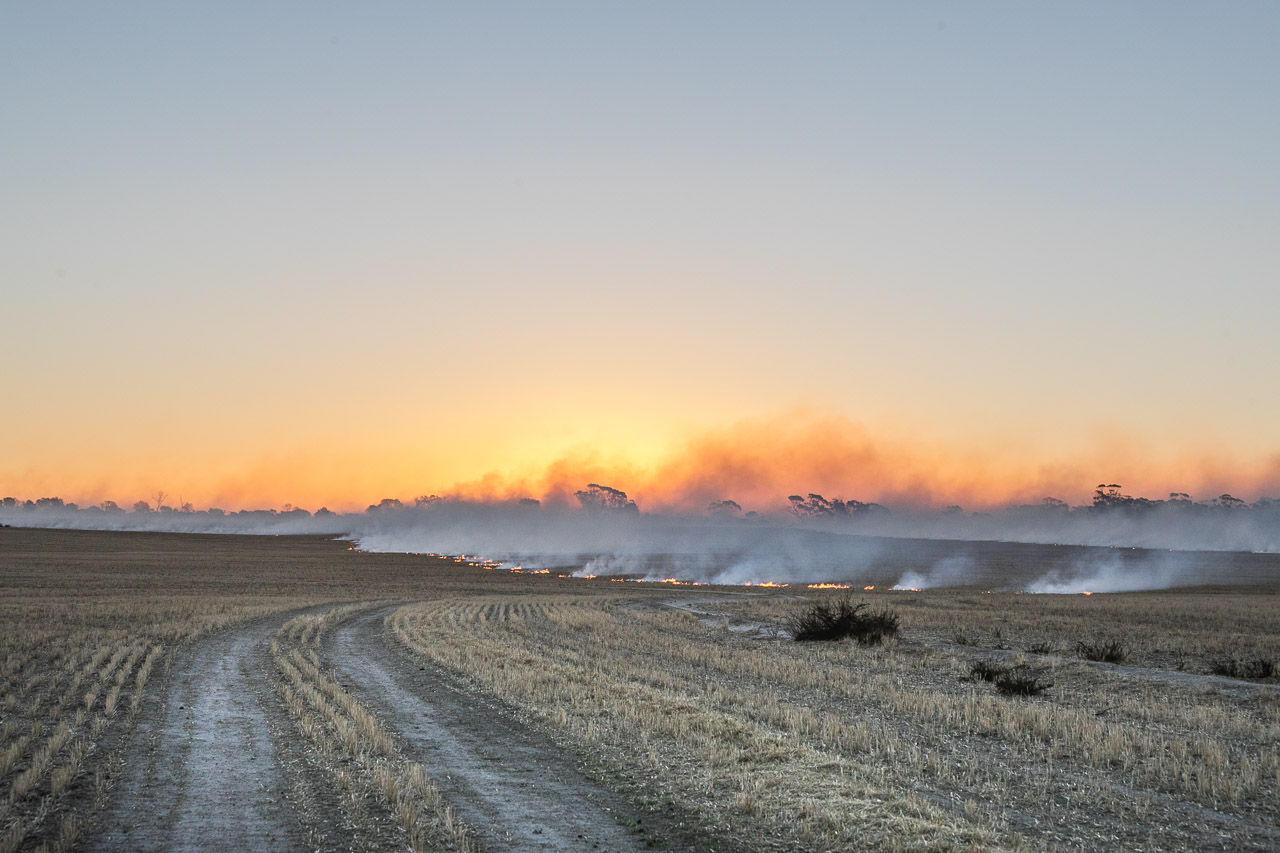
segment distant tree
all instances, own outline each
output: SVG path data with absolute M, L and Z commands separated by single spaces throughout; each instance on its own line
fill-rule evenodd
M 42 509 L 64 509 L 64 504 L 63 500 L 57 497 L 45 497 L 36 500 L 36 507 Z
M 100 505 L 102 510 L 107 513 L 120 513 L 125 511 L 114 501 L 110 500 L 104 500 Z
M 435 494 L 427 494 L 418 496 L 414 499 L 415 507 L 419 509 L 428 509 L 434 507 L 444 499 Z
M 943 512 L 943 516 L 949 516 L 954 517 L 963 515 L 963 508 L 959 505 L 948 505 Z
M 140 501 L 133 503 L 132 509 L 134 513 L 147 513 L 151 512 L 151 506 L 145 501 Z
M 638 507 L 634 501 L 630 500 L 625 492 L 611 487 L 592 483 L 584 490 L 574 492 L 584 510 L 593 511 L 609 511 L 613 512 L 638 513 Z
M 168 497 L 167 492 L 158 489 L 155 498 L 155 505 L 158 511 L 164 511 L 164 504 Z
M 788 496 L 789 511 L 798 518 L 803 519 L 826 516 L 830 514 L 830 504 L 824 497 L 818 494 L 810 493 L 807 498 L 797 494 Z
M 226 513 L 222 509 L 215 507 L 210 507 L 206 512 L 206 514 L 212 517 L 223 517 Z
M 1093 508 L 1100 510 L 1122 509 L 1127 510 L 1144 510 L 1156 507 L 1159 503 L 1143 497 L 1132 497 L 1122 493 L 1122 486 L 1118 484 L 1099 484 L 1095 490 L 1093 501 Z
M 1069 506 L 1066 502 L 1054 497 L 1046 496 L 1041 501 L 1041 506 L 1048 509 L 1059 510 L 1068 510 Z
M 537 499 L 528 497 L 524 497 L 519 499 L 516 503 L 517 507 L 523 510 L 538 510 L 541 506 L 541 501 Z
M 1168 503 L 1182 505 L 1191 505 L 1191 498 L 1188 493 L 1176 492 L 1171 492 L 1168 497 Z
M 5 497 L 0 500 L 0 504 L 6 509 L 12 509 L 17 507 L 19 503 L 17 499 L 13 497 Z
M 179 511 L 185 513 L 193 513 L 195 509 L 192 503 L 183 501 L 185 502 L 180 502 Z
M 1237 510 L 1246 508 L 1246 502 L 1231 495 L 1224 493 L 1214 500 L 1214 505 L 1229 510 Z
M 819 494 L 811 493 L 806 497 L 795 495 L 788 496 L 789 505 L 788 510 L 798 518 L 804 520 L 812 520 L 834 518 L 846 518 L 874 512 L 887 512 L 886 508 L 876 503 L 855 500 L 835 499 L 829 500 Z
M 393 498 L 385 498 L 375 505 L 370 505 L 365 512 L 371 513 L 402 509 L 403 505 L 400 500 Z
M 708 514 L 715 516 L 735 516 L 742 513 L 742 508 L 737 502 L 730 499 L 712 501 L 708 506 L 707 510 Z
M 322 507 L 314 513 L 315 517 L 325 517 L 337 515 L 335 513 L 327 508 L 328 507 Z

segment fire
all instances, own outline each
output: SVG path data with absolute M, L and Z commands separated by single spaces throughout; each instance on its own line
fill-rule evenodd
M 875 585 L 868 585 L 863 587 L 864 592 L 865 591 L 871 591 L 875 589 Z
M 829 583 L 823 582 L 825 583 L 812 584 L 808 584 L 808 588 L 813 589 L 847 589 L 851 588 L 850 585 L 844 584 Z
M 743 585 L 747 586 L 752 586 L 770 588 L 778 588 L 791 586 L 787 583 L 766 582 L 753 583 L 748 582 Z
M 533 570 L 528 573 L 533 574 L 537 574 L 541 575 L 546 574 L 550 574 L 550 569 L 541 569 L 539 570 Z M 518 570 L 521 568 L 516 566 L 514 570 Z
M 1094 593 L 1090 591 L 1082 591 L 1082 595 L 1086 596 L 1090 596 Z
M 589 574 L 587 575 L 583 575 L 582 578 L 585 579 L 593 579 L 597 577 L 597 576 L 593 574 Z

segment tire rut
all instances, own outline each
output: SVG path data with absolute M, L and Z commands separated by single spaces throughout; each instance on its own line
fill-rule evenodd
M 328 655 L 345 687 L 396 731 L 406 748 L 406 757 L 421 763 L 460 819 L 471 827 L 482 849 L 489 851 L 576 850 L 640 851 L 652 848 L 652 840 L 642 828 L 644 819 L 633 804 L 584 775 L 570 754 L 548 739 L 464 691 L 434 671 L 410 663 L 406 653 L 390 648 L 382 620 L 394 607 L 361 614 L 336 627 L 329 640 Z M 666 837 L 666 849 L 682 849 L 682 842 Z
M 307 849 L 306 834 L 287 798 L 288 783 L 273 746 L 262 701 L 267 683 L 258 658 L 260 650 L 288 615 L 278 615 L 218 632 L 179 652 L 156 707 L 140 721 L 124 756 L 123 774 L 95 832 L 84 847 L 90 851 L 265 851 L 269 853 Z

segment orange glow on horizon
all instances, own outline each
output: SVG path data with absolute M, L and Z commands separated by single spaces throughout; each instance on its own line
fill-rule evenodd
M 307 447 L 247 464 L 242 460 L 202 456 L 185 466 L 126 458 L 116 470 L 109 461 L 69 460 L 50 467 L 0 472 L 0 494 L 26 499 L 55 495 L 85 506 L 110 498 L 126 508 L 139 499 L 153 503 L 159 486 L 167 489 L 173 506 L 187 500 L 199 508 L 245 509 L 292 506 L 357 512 L 387 496 L 412 504 L 414 496 L 431 493 L 484 501 L 534 497 L 549 506 L 577 507 L 574 492 L 594 481 L 626 491 L 644 512 L 705 512 L 711 501 L 734 500 L 745 510 L 771 514 L 786 511 L 786 495 L 816 493 L 829 497 L 935 509 L 955 503 L 970 512 L 1058 497 L 1073 505 L 1088 503 L 1096 482 L 1119 482 L 1127 493 L 1160 499 L 1172 491 L 1190 492 L 1197 501 L 1228 492 L 1245 499 L 1280 494 L 1280 452 L 1252 465 L 1211 450 L 1159 451 L 1108 433 L 1090 445 L 1054 452 L 994 436 L 987 445 L 960 445 L 922 439 L 905 430 L 873 429 L 848 417 L 800 411 L 741 420 L 726 427 L 693 431 L 663 454 L 580 447 L 550 457 L 528 458 L 478 476 L 460 478 L 438 462 L 449 454 L 434 448 L 430 456 L 401 444 L 359 453 L 354 446 Z

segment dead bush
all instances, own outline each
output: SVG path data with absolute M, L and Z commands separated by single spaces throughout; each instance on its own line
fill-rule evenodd
M 1233 659 L 1218 661 L 1211 666 L 1212 673 L 1233 678 L 1259 680 L 1274 677 L 1277 673 L 1276 661 L 1262 658 L 1250 660 L 1241 660 Z
M 1005 674 L 1009 671 L 1007 667 L 985 661 L 980 661 L 973 664 L 970 671 L 970 677 L 975 680 L 980 680 L 989 682 L 993 682 L 996 678 Z
M 900 617 L 887 609 L 877 612 L 864 612 L 868 606 L 865 602 L 855 604 L 848 598 L 830 602 L 819 602 L 791 618 L 788 628 L 796 641 L 833 641 L 851 637 L 863 646 L 879 645 L 885 638 L 897 635 Z
M 1030 696 L 1039 695 L 1053 684 L 1041 681 L 1041 674 L 1025 666 L 1018 666 L 1001 673 L 994 678 L 993 683 L 997 690 L 1003 695 Z
M 1118 640 L 1099 640 L 1091 643 L 1083 641 L 1079 641 L 1074 645 L 1078 656 L 1087 660 L 1104 662 L 1116 664 L 1122 663 L 1129 658 L 1129 650 Z

